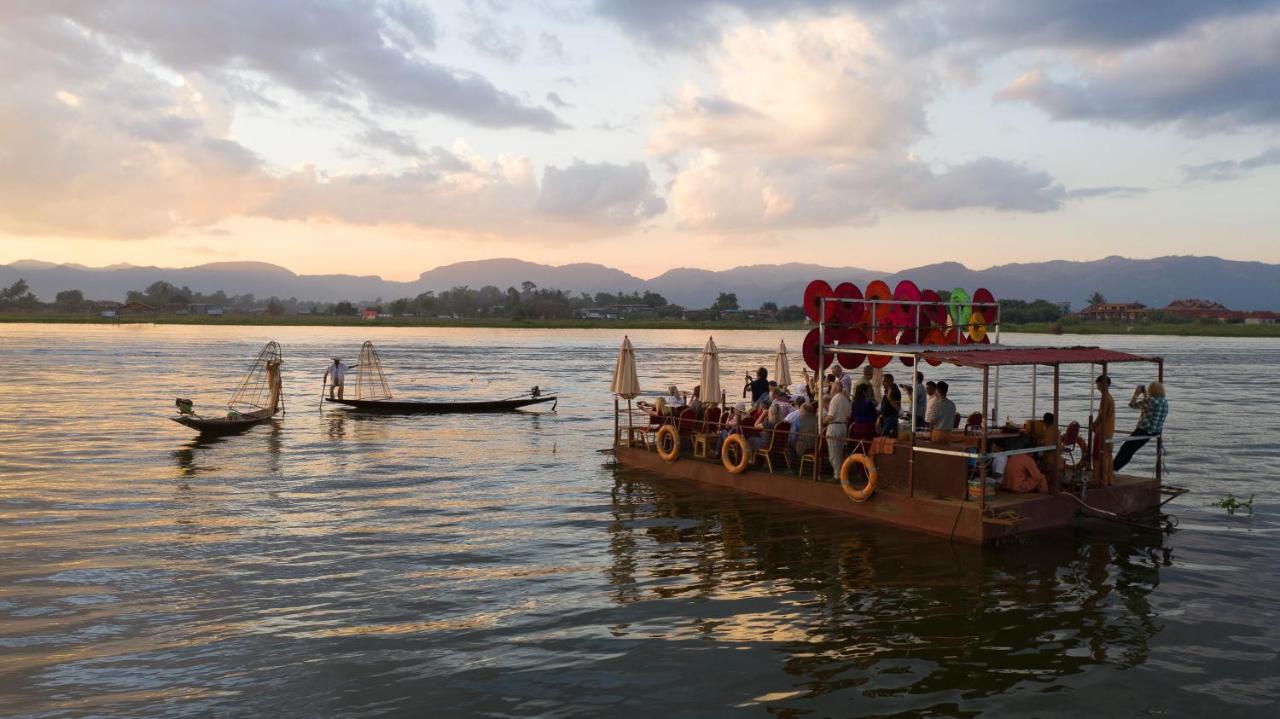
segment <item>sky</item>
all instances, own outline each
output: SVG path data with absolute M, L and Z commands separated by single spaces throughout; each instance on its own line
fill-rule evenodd
M 461 0 L 223 0 L 195 3 L 154 0 L 11 0 L 0 4 L 0 263 L 26 259 L 76 263 L 184 266 L 216 261 L 267 261 L 307 274 L 353 273 L 408 281 L 427 269 L 463 260 L 510 256 L 550 264 L 597 262 L 650 278 L 670 268 L 803 262 L 891 271 L 948 260 L 979 268 L 1015 262 L 1197 254 L 1280 263 L 1280 0 L 982 0 L 948 3 L 931 0 Z

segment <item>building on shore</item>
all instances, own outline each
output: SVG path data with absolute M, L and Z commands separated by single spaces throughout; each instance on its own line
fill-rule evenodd
M 1080 318 L 1089 321 L 1134 321 L 1146 318 L 1150 311 L 1143 303 L 1099 303 L 1091 304 L 1079 313 Z
M 1190 299 L 1178 299 L 1171 302 L 1159 312 L 1167 317 L 1175 317 L 1202 320 L 1213 320 L 1222 322 L 1242 320 L 1244 313 L 1230 309 L 1219 303 L 1197 298 Z

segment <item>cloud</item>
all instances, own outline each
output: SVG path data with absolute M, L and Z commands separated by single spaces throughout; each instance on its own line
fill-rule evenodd
M 1156 11 L 1144 3 L 1091 0 L 1064 3 L 1059 0 L 974 0 L 962 3 L 940 4 L 926 0 L 794 0 L 785 3 L 766 0 L 654 0 L 646 3 L 629 0 L 595 0 L 594 11 L 640 41 L 663 47 L 695 47 L 719 41 L 723 27 L 743 21 L 770 22 L 785 17 L 819 16 L 850 11 L 876 23 L 882 31 L 894 35 L 892 42 L 903 47 L 937 46 L 982 42 L 1001 51 L 1018 48 L 1050 46 L 1091 47 L 1117 47 L 1140 44 L 1173 35 L 1201 22 L 1215 18 L 1238 16 L 1275 6 L 1275 0 L 1165 0 Z
M 178 227 L 207 225 L 254 205 L 271 190 L 271 178 L 263 171 L 261 158 L 228 135 L 229 112 L 188 82 L 159 78 L 142 66 L 125 62 L 117 50 L 99 44 L 73 26 L 15 12 L 12 6 L 0 15 L 0 59 L 0 228 L 22 234 L 63 234 L 114 237 L 139 237 L 161 234 Z
M 1237 179 L 1257 169 L 1270 166 L 1280 165 L 1280 147 L 1273 147 L 1256 155 L 1238 161 L 1232 160 L 1226 160 L 1194 165 L 1184 165 L 1182 169 L 1187 180 L 1194 181 L 1206 180 L 1211 181 L 1225 181 Z
M 519 60 L 524 53 L 527 41 L 523 30 L 517 26 L 503 26 L 493 14 L 483 12 L 476 7 L 476 3 L 472 2 L 464 14 L 464 18 L 467 25 L 466 39 L 471 46 L 482 53 L 506 62 L 513 63 Z
M 849 162 L 751 162 L 739 157 L 706 151 L 675 178 L 670 195 L 672 210 L 682 226 L 700 230 L 751 231 L 762 228 L 812 227 L 873 224 L 886 211 L 944 211 L 973 208 L 1026 212 L 1046 212 L 1058 209 L 1067 197 L 1066 190 L 1048 174 L 994 158 L 982 158 L 937 171 L 911 158 L 879 158 Z
M 720 48 L 710 59 L 716 86 L 709 92 L 687 84 L 679 98 L 662 108 L 648 146 L 650 153 L 678 164 L 670 194 L 672 214 L 684 227 L 742 231 L 763 227 L 814 227 L 875 222 L 885 212 L 984 208 L 1005 211 L 1044 212 L 1060 208 L 1067 191 L 1048 174 L 995 158 L 983 157 L 936 169 L 910 152 L 910 147 L 928 134 L 924 112 L 937 84 L 927 64 L 903 57 L 877 43 L 866 25 L 850 15 L 835 15 L 799 21 L 783 21 L 765 28 L 743 27 L 726 32 Z
M 637 162 L 624 165 L 606 163 L 592 164 L 577 162 L 565 168 L 548 167 L 544 172 L 542 184 L 536 207 L 538 211 L 549 216 L 589 222 L 596 225 L 628 226 L 651 218 L 667 210 L 665 201 L 656 194 L 656 188 L 645 165 Z
M 552 91 L 547 93 L 546 98 L 547 102 L 556 107 L 562 109 L 572 108 L 574 106 L 562 99 L 558 93 Z
M 1280 11 L 1269 15 L 1221 20 L 1203 24 L 1175 38 L 1120 54 L 1098 57 L 1071 79 L 1056 79 L 1043 69 L 1031 70 L 1014 80 L 997 95 L 998 100 L 1029 102 L 1058 120 L 1079 120 L 1146 127 L 1174 123 L 1198 133 L 1273 124 L 1280 120 L 1280 25 Z
M 360 225 L 403 225 L 493 236 L 562 240 L 591 237 L 623 231 L 664 211 L 666 203 L 657 196 L 647 168 L 642 163 L 623 165 L 575 163 L 565 168 L 546 167 L 539 185 L 533 163 L 524 157 L 503 157 L 491 162 L 467 152 L 432 148 L 414 168 L 397 173 L 353 173 L 329 176 L 310 167 L 284 177 L 276 194 L 250 213 L 280 220 L 328 220 Z
M 524 127 L 552 132 L 565 126 L 549 109 L 528 104 L 475 73 L 434 63 L 423 56 L 435 46 L 438 31 L 431 12 L 419 4 L 389 0 L 367 3 L 350 0 L 299 2 L 295 0 L 225 0 L 214 3 L 156 3 L 143 0 L 104 0 L 90 3 L 32 4 L 9 12 L 14 15 L 41 16 L 51 22 L 66 21 L 122 51 L 143 55 L 180 74 L 196 73 L 217 78 L 225 85 L 249 87 L 257 75 L 301 94 L 345 108 L 361 102 L 387 110 L 415 114 L 440 114 L 484 127 Z
M 1143 187 L 1123 186 L 1098 186 L 1073 189 L 1066 193 L 1067 199 L 1087 199 L 1097 197 L 1134 197 L 1148 193 L 1151 189 Z

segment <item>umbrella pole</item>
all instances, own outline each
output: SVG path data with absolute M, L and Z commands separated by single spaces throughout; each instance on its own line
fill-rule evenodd
M 632 402 L 631 398 L 628 398 L 628 437 L 627 444 L 629 448 L 631 446 L 633 434 L 632 417 Z

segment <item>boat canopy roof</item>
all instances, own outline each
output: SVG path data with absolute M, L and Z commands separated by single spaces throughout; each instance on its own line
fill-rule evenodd
M 935 345 L 847 345 L 827 348 L 829 353 L 885 354 L 896 356 L 918 356 L 923 359 L 930 358 L 970 367 L 1025 365 L 1099 364 L 1135 362 L 1162 362 L 1160 357 L 1138 355 L 1095 347 L 1076 346 L 1072 347 L 1013 347 L 994 345 L 971 345 L 939 347 Z

